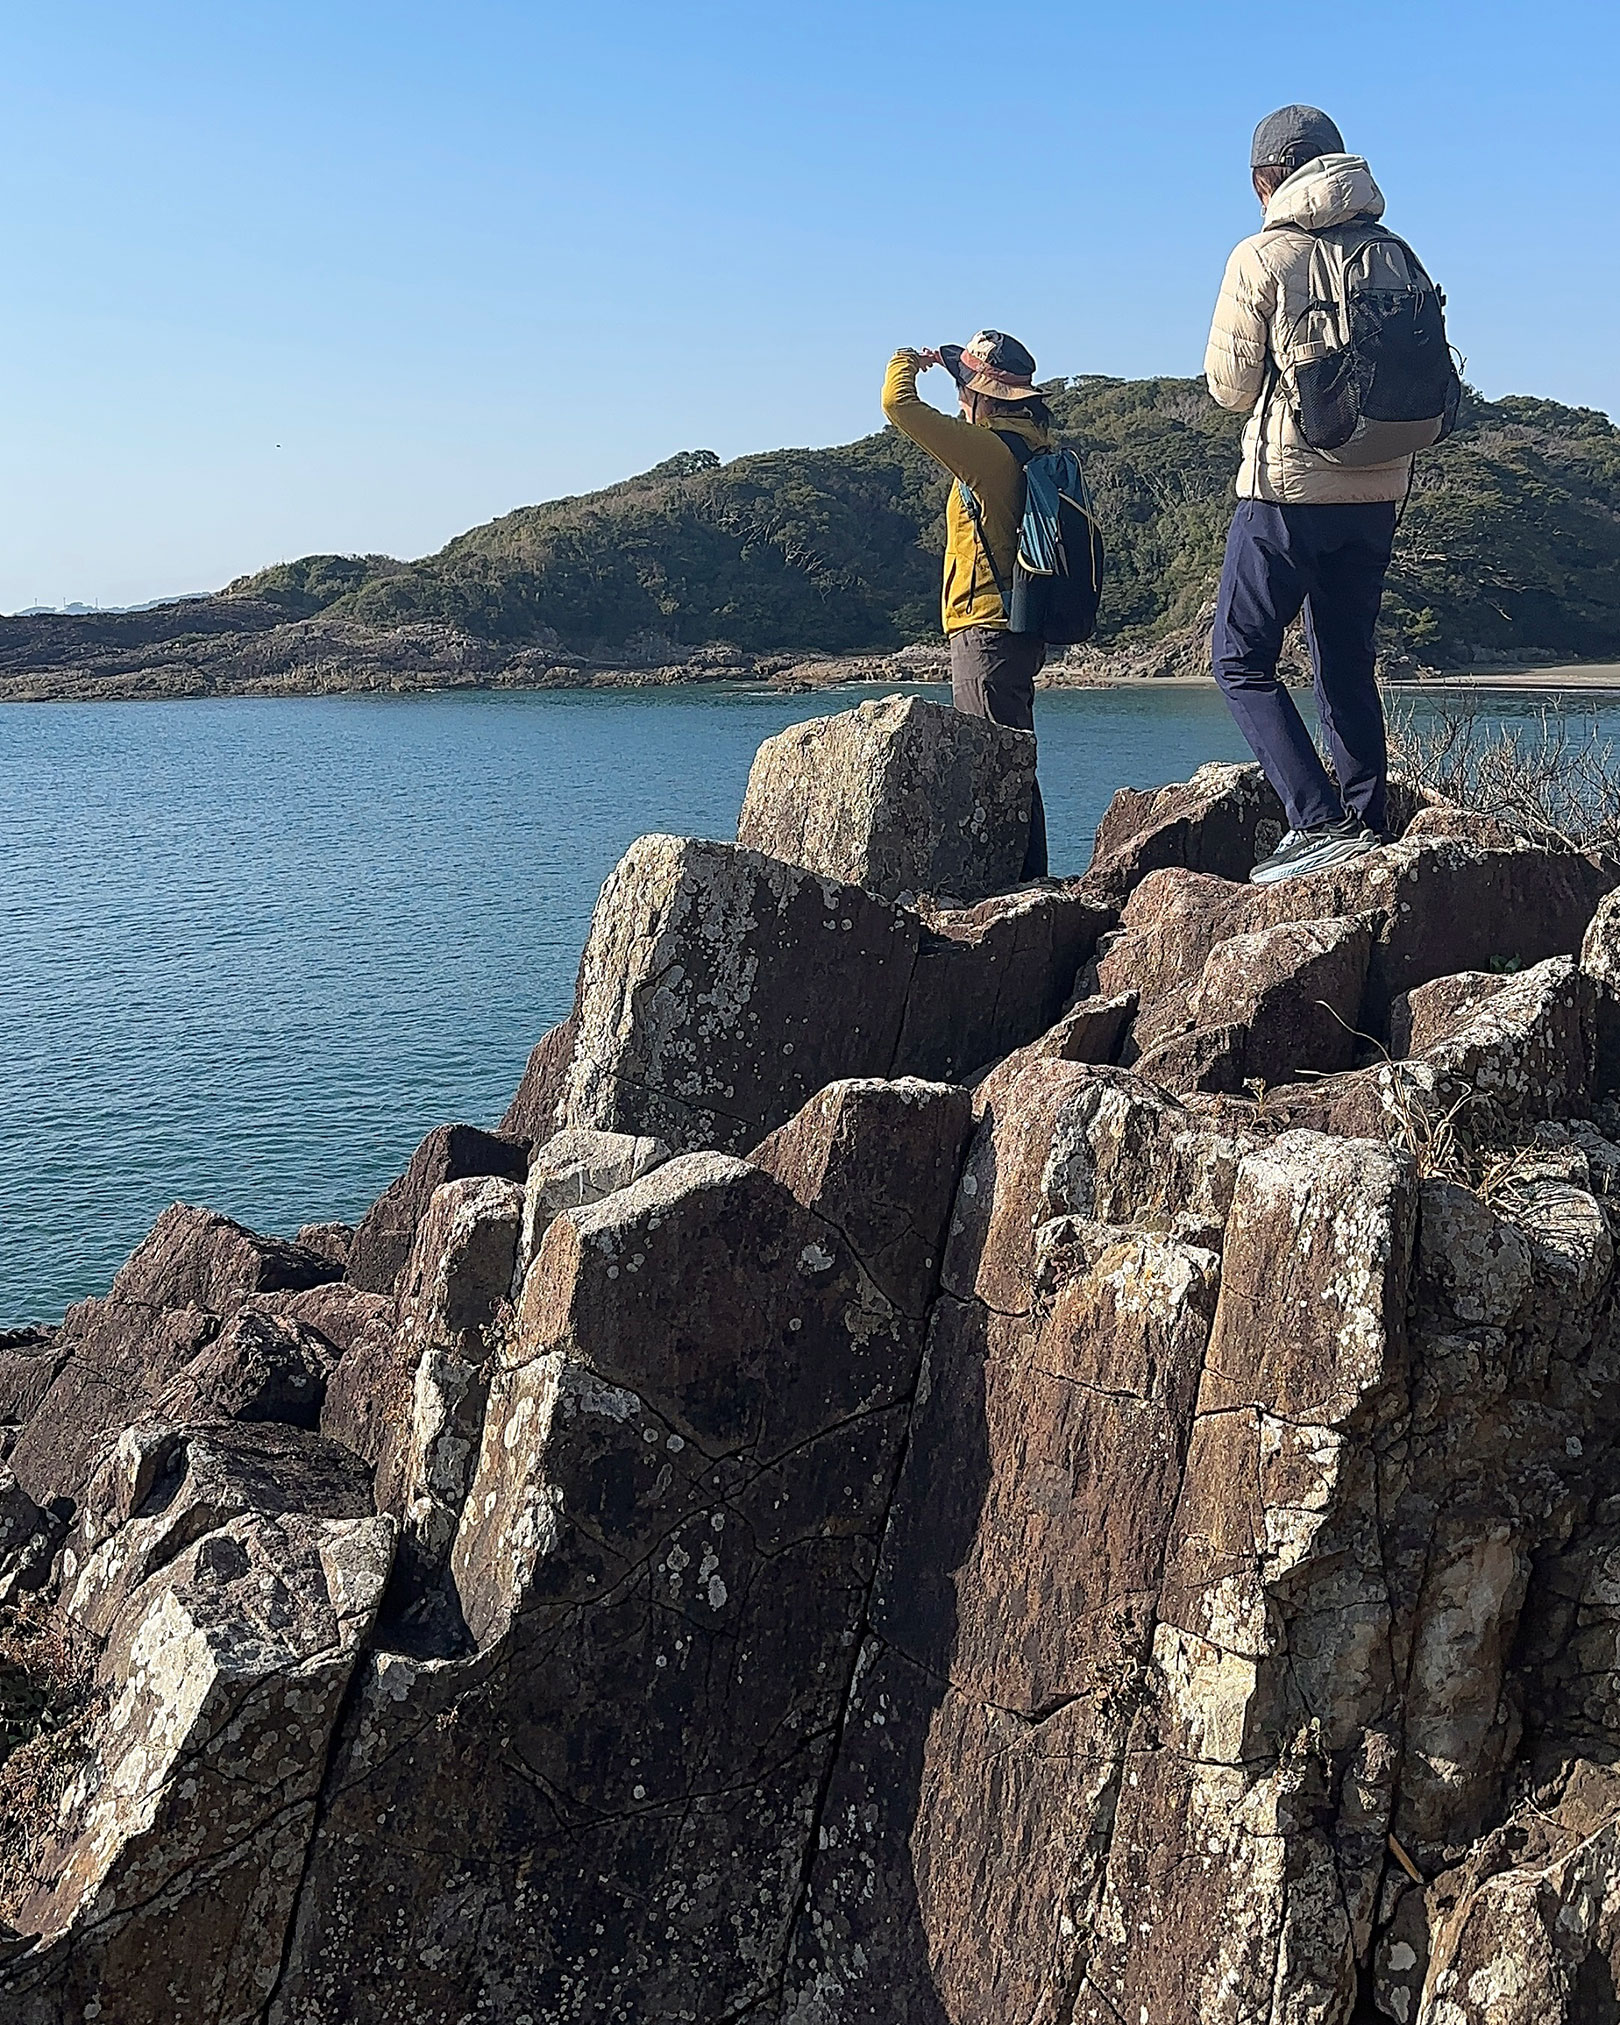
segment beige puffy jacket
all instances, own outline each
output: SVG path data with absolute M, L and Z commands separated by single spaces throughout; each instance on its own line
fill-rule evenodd
M 1361 217 L 1382 217 L 1386 203 L 1363 157 L 1331 153 L 1309 162 L 1279 187 L 1265 210 L 1265 230 L 1238 244 L 1228 263 L 1207 346 L 1205 372 L 1211 395 L 1225 408 L 1248 414 L 1236 491 L 1240 498 L 1299 504 L 1399 501 L 1407 490 L 1411 459 L 1358 468 L 1339 464 L 1309 449 L 1298 432 L 1286 383 L 1276 386 L 1263 401 L 1273 349 L 1280 354 L 1310 297 L 1311 242 L 1299 232 L 1273 229 L 1293 224 L 1311 231 Z

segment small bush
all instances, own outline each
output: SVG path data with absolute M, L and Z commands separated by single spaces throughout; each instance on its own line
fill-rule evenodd
M 1548 848 L 1597 853 L 1620 864 L 1620 755 L 1591 718 L 1574 716 L 1557 703 L 1548 703 L 1530 726 L 1482 716 L 1474 708 L 1445 709 L 1419 720 L 1410 709 L 1395 711 L 1390 724 L 1390 767 L 1419 786 L 1493 820 L 1515 834 Z

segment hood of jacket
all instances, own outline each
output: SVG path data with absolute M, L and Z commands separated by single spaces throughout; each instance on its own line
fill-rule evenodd
M 1279 186 L 1266 207 L 1265 226 L 1294 225 L 1310 232 L 1338 225 L 1358 216 L 1381 217 L 1387 206 L 1364 158 L 1346 154 L 1330 154 L 1314 158 Z
M 1044 451 L 1052 446 L 1051 434 L 1032 418 L 1021 413 L 980 416 L 974 424 L 1000 434 L 1015 434 L 1037 451 Z

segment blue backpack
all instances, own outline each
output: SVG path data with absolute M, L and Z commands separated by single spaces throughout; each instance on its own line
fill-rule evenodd
M 978 499 L 964 482 L 960 490 L 1008 617 L 1010 632 L 1035 635 L 1054 647 L 1090 640 L 1096 627 L 1105 567 L 1104 546 L 1077 454 L 1069 449 L 1036 451 L 1015 432 L 995 432 L 1021 466 L 1024 476 L 1024 504 L 1012 585 L 1004 585 L 984 532 Z

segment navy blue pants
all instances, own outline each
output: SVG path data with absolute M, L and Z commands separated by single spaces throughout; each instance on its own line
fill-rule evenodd
M 1304 830 L 1354 813 L 1376 832 L 1385 828 L 1387 759 L 1384 715 L 1375 680 L 1375 630 L 1396 522 L 1394 503 L 1292 505 L 1243 500 L 1237 507 L 1227 541 L 1213 632 L 1213 670 L 1233 715 L 1284 807 L 1290 827 Z M 1321 726 L 1338 781 L 1337 790 L 1276 668 L 1285 630 L 1303 605 Z

